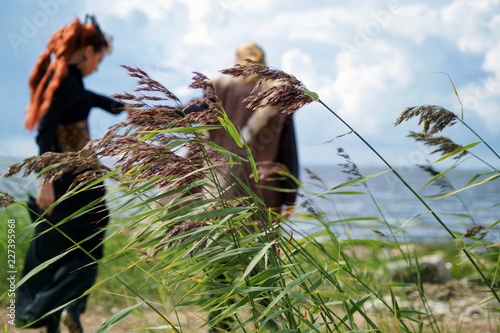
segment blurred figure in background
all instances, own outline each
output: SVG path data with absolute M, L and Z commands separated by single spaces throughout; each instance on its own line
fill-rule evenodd
M 248 97 L 270 88 L 275 82 L 264 82 L 254 91 L 256 85 L 260 77 L 254 74 L 243 79 L 225 76 L 212 81 L 217 94 L 228 117 L 240 134 L 240 136 L 248 145 L 259 171 L 259 182 L 254 181 L 250 164 L 246 162 L 232 164 L 228 163 L 218 170 L 223 175 L 218 178 L 218 182 L 225 191 L 224 195 L 227 200 L 236 199 L 238 203 L 245 205 L 246 198 L 249 194 L 240 183 L 241 179 L 245 184 L 250 184 L 252 190 L 257 196 L 262 198 L 266 208 L 289 217 L 296 199 L 298 184 L 290 178 L 277 173 L 276 170 L 285 170 L 297 179 L 299 170 L 296 140 L 293 119 L 293 115 L 284 114 L 278 108 L 269 106 L 255 109 L 249 108 L 244 100 Z M 238 47 L 236 54 L 236 64 L 245 65 L 252 61 L 266 66 L 264 51 L 254 42 L 247 42 Z M 245 149 L 237 146 L 225 128 L 208 131 L 208 135 L 211 141 L 227 150 L 240 156 L 245 159 L 247 155 Z M 231 331 L 233 319 L 229 317 L 209 329 L 210 333 Z M 184 113 L 201 111 L 208 106 L 193 104 L 184 109 Z M 274 320 L 269 320 L 265 327 L 271 331 L 278 331 L 278 326 Z M 227 283 L 231 278 L 222 274 L 214 280 L 219 283 Z M 219 315 L 220 310 L 210 312 L 209 317 L 210 322 Z M 268 301 L 264 299 L 259 303 L 264 307 L 268 306 Z M 173 198 L 167 197 L 165 203 Z M 253 218 L 259 221 L 259 215 Z
M 59 332 L 62 307 L 66 309 L 63 320 L 70 332 L 83 332 L 79 317 L 86 309 L 87 295 L 83 295 L 93 284 L 96 277 L 97 265 L 81 248 L 98 260 L 102 258 L 103 252 L 102 242 L 104 229 L 108 222 L 108 213 L 103 199 L 105 192 L 104 184 L 100 184 L 90 189 L 70 196 L 51 209 L 44 218 L 48 220 L 37 224 L 34 237 L 30 244 L 22 274 L 24 276 L 43 263 L 63 253 L 78 243 L 80 248 L 72 250 L 29 278 L 17 291 L 16 307 L 17 325 L 31 328 L 46 327 L 48 333 Z M 63 153 L 80 151 L 90 139 L 87 118 L 92 107 L 98 107 L 115 114 L 121 113 L 124 105 L 109 98 L 86 90 L 82 79 L 97 70 L 100 62 L 111 47 L 109 38 L 103 34 L 93 17 L 88 16 L 83 24 L 77 19 L 71 24 L 64 26 L 54 33 L 48 42 L 47 48 L 40 56 L 29 78 L 29 84 L 31 97 L 24 126 L 29 130 L 39 130 L 36 138 L 40 155 L 49 152 Z M 30 205 L 39 215 L 66 193 L 79 174 L 68 172 L 52 182 L 42 183 L 39 187 L 36 202 Z M 85 207 L 85 213 L 70 216 Z M 62 222 L 55 230 L 52 226 Z M 44 316 L 54 310 L 52 314 Z
M 214 87 L 228 117 L 236 128 L 240 131 L 240 135 L 250 148 L 254 159 L 259 166 L 265 176 L 256 183 L 253 178 L 249 179 L 252 173 L 249 163 L 245 163 L 222 167 L 222 173 L 226 176 L 219 179 L 221 186 L 228 189 L 225 193 L 226 199 L 232 199 L 248 195 L 238 184 L 236 179 L 249 180 L 253 191 L 262 198 L 266 207 L 289 216 L 296 198 L 296 192 L 298 185 L 290 179 L 272 172 L 271 168 L 275 167 L 277 163 L 285 167 L 289 173 L 298 179 L 298 156 L 293 119 L 293 115 L 285 114 L 275 107 L 268 106 L 254 110 L 247 107 L 248 103 L 243 101 L 248 97 L 266 89 L 274 83 L 264 82 L 257 90 L 253 91 L 260 77 L 255 75 L 243 79 L 224 76 L 213 81 Z M 238 47 L 236 54 L 236 64 L 243 65 L 248 63 L 247 58 L 262 65 L 266 65 L 264 50 L 253 42 L 247 42 Z M 235 146 L 230 136 L 224 128 L 209 131 L 209 137 L 213 142 L 229 151 L 245 157 L 245 150 Z M 204 107 L 195 105 L 184 110 L 186 114 Z M 278 191 L 269 188 L 287 189 L 288 191 Z

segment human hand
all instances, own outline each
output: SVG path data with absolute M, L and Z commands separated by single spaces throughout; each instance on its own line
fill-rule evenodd
M 55 196 L 52 182 L 48 182 L 41 185 L 40 185 L 38 189 L 37 200 L 37 205 L 44 211 L 49 207 L 55 202 Z M 50 216 L 52 214 L 52 210 L 51 210 L 46 213 Z

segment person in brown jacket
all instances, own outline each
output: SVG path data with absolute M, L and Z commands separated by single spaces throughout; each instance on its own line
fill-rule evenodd
M 265 207 L 288 217 L 291 213 L 297 194 L 298 185 L 292 178 L 298 179 L 298 158 L 293 116 L 281 112 L 278 108 L 269 106 L 253 109 L 244 100 L 253 94 L 257 94 L 277 84 L 276 82 L 264 82 L 254 91 L 255 86 L 259 80 L 258 76 L 254 75 L 243 79 L 224 76 L 211 82 L 227 116 L 239 133 L 240 139 L 248 145 L 259 172 L 259 181 L 255 182 L 250 164 L 243 160 L 248 160 L 246 149 L 238 146 L 225 128 L 211 130 L 205 133 L 212 142 L 230 152 L 243 158 L 241 163 L 223 163 L 219 159 L 211 161 L 215 164 L 224 164 L 216 171 L 219 190 L 196 187 L 190 190 L 190 194 L 199 193 L 208 197 L 218 198 L 220 193 L 233 205 L 242 207 L 253 203 L 247 199 L 252 193 L 248 193 L 247 185 L 263 202 Z M 236 51 L 236 64 L 245 65 L 249 60 L 266 65 L 264 51 L 254 42 L 248 42 L 241 45 Z M 153 208 L 168 207 L 171 211 L 191 203 L 193 200 L 182 200 L 177 204 L 172 204 L 175 200 L 185 195 L 176 193 L 165 197 L 154 204 Z M 209 110 L 209 104 L 192 103 L 185 108 L 179 108 L 178 116 L 184 116 L 193 112 Z M 209 328 L 209 332 L 231 331 L 232 317 L 228 317 L 221 322 Z M 147 225 L 158 220 L 159 215 L 151 215 L 140 225 Z M 278 327 L 274 320 L 268 320 L 266 326 L 273 331 L 278 331 Z M 227 283 L 227 277 L 223 274 L 214 278 L 217 283 Z M 209 312 L 209 323 L 219 314 L 220 309 Z M 286 170 L 291 178 L 275 170 Z M 265 299 L 259 302 L 264 308 L 268 304 Z M 260 221 L 260 216 L 252 216 L 256 222 Z M 287 189 L 282 191 L 275 189 Z M 194 152 L 190 151 L 187 156 Z
M 223 167 L 221 171 L 225 176 L 219 179 L 221 187 L 226 189 L 225 196 L 228 200 L 237 199 L 248 195 L 238 183 L 237 179 L 246 180 L 251 186 L 253 191 L 262 198 L 266 207 L 285 214 L 289 215 L 296 199 L 297 184 L 287 177 L 274 174 L 269 175 L 270 168 L 275 167 L 277 163 L 285 167 L 288 172 L 298 179 L 298 158 L 295 133 L 293 121 L 293 116 L 282 113 L 279 109 L 269 106 L 254 110 L 249 108 L 244 100 L 251 95 L 268 88 L 271 83 L 264 82 L 256 91 L 252 92 L 259 78 L 254 75 L 243 79 L 224 76 L 213 81 L 216 92 L 228 117 L 236 129 L 240 131 L 240 136 L 248 145 L 252 153 L 253 158 L 264 176 L 260 178 L 258 183 L 254 182 L 250 165 L 246 163 Z M 236 54 L 236 64 L 245 65 L 250 60 L 266 66 L 264 51 L 258 45 L 252 42 L 247 42 L 238 47 Z M 228 132 L 224 129 L 210 130 L 209 136 L 210 140 L 229 151 L 245 158 L 245 151 L 235 145 Z M 289 189 L 287 191 L 277 191 L 269 188 Z M 184 112 L 188 113 L 192 110 L 188 107 Z
M 278 170 L 283 168 L 298 180 L 298 158 L 293 116 L 281 112 L 278 108 L 269 106 L 252 110 L 244 100 L 251 95 L 267 89 L 277 83 L 271 82 L 264 82 L 254 91 L 255 86 L 259 80 L 258 76 L 253 75 L 244 79 L 225 76 L 212 81 L 217 94 L 228 117 L 240 134 L 240 139 L 248 144 L 259 173 L 259 181 L 255 182 L 249 162 L 233 164 L 228 163 L 219 170 L 221 176 L 217 178 L 220 185 L 225 190 L 224 195 L 227 200 L 235 200 L 245 206 L 245 199 L 249 194 L 240 183 L 248 184 L 254 193 L 262 199 L 266 208 L 271 209 L 288 217 L 291 213 L 296 198 L 298 185 L 290 178 L 271 171 L 279 164 Z M 247 59 L 266 66 L 264 51 L 258 45 L 252 42 L 247 42 L 238 47 L 236 54 L 236 64 L 244 65 L 248 63 Z M 225 129 L 218 129 L 209 131 L 209 137 L 211 141 L 229 151 L 247 159 L 247 154 L 243 148 L 238 147 Z M 209 329 L 209 333 L 214 333 L 219 330 L 231 331 L 231 317 Z M 272 331 L 278 331 L 278 325 L 271 319 L 266 326 Z M 215 280 L 223 284 L 226 277 L 220 276 Z M 214 318 L 219 312 L 210 312 L 210 318 Z M 267 306 L 267 301 L 263 300 L 260 305 Z M 280 191 L 274 189 L 286 189 L 289 191 Z

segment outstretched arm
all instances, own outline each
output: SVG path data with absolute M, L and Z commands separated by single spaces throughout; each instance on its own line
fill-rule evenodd
M 122 112 L 124 110 L 125 106 L 124 104 L 109 97 L 102 95 L 89 91 L 88 92 L 92 98 L 93 104 L 96 107 L 98 107 L 104 110 L 114 114 L 118 114 Z

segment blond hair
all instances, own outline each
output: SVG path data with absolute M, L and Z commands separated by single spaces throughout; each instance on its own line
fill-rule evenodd
M 238 47 L 236 54 L 236 63 L 244 66 L 247 62 L 244 60 L 249 59 L 263 65 L 266 65 L 264 52 L 261 47 L 259 47 L 256 43 L 252 42 L 246 42 Z
M 266 66 L 264 50 L 254 42 L 247 42 L 242 44 L 238 48 L 236 52 L 236 64 L 240 65 L 245 66 L 249 64 L 248 59 L 258 63 L 262 65 Z M 242 79 L 243 83 L 248 83 L 253 82 L 258 80 L 258 75 L 251 75 Z

